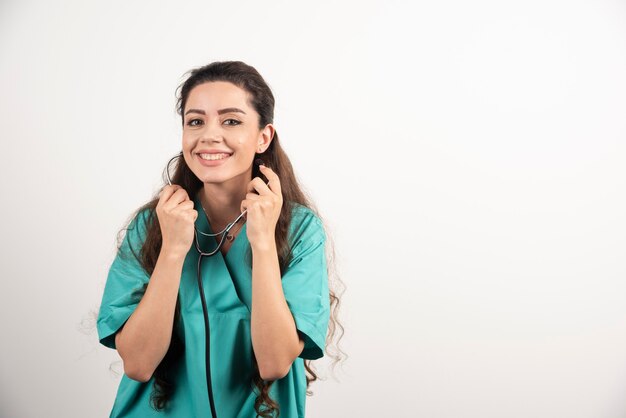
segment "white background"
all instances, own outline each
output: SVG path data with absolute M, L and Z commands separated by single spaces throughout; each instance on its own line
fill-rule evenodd
M 626 417 L 626 140 L 626 3 L 622 1 L 576 1 L 266 2 L 178 2 L 166 5 L 145 1 L 2 1 L 0 8 L 0 93 L 2 261 L 0 268 L 0 417 L 107 417 L 119 383 L 117 353 L 98 344 L 91 312 L 97 310 L 115 247 L 115 238 L 130 214 L 158 191 L 164 165 L 182 146 L 174 93 L 186 70 L 217 60 L 240 59 L 258 68 L 276 94 L 276 128 L 298 175 L 320 209 L 336 245 L 338 269 L 346 286 L 340 318 L 347 330 L 341 346 L 350 355 L 342 368 L 315 385 L 306 406 L 310 417 L 561 418 Z

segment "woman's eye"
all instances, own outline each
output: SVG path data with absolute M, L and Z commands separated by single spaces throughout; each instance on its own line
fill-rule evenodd
M 199 122 L 203 122 L 199 119 L 191 119 L 193 120 L 189 120 L 187 123 L 188 126 L 197 126 L 197 124 L 193 123 L 197 121 Z
M 233 119 L 228 119 L 223 122 L 227 125 L 230 125 L 235 126 L 241 124 L 241 122 L 237 120 Z

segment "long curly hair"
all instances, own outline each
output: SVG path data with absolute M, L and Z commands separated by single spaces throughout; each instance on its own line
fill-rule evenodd
M 250 96 L 251 105 L 259 115 L 259 129 L 273 122 L 275 99 L 268 85 L 256 69 L 240 61 L 222 61 L 209 64 L 189 71 L 186 79 L 176 90 L 176 111 L 181 117 L 184 127 L 184 110 L 189 94 L 194 87 L 203 83 L 217 81 L 229 82 L 245 90 Z M 283 202 L 288 203 L 294 202 L 309 208 L 324 222 L 322 217 L 311 200 L 301 188 L 295 175 L 290 161 L 280 144 L 276 130 L 270 145 L 264 153 L 254 155 L 262 160 L 280 177 Z M 345 331 L 337 317 L 340 305 L 340 297 L 346 289 L 335 270 L 335 254 L 332 239 L 324 225 L 327 238 L 327 260 L 329 283 L 330 313 L 328 334 L 326 340 L 326 355 L 331 358 L 331 364 L 333 369 L 346 355 L 338 345 Z M 164 410 L 176 387 L 173 378 L 173 370 L 183 353 L 184 342 L 173 331 L 169 349 L 154 373 L 154 382 L 151 397 L 152 406 L 157 410 Z M 155 212 L 159 198 L 156 194 L 150 201 L 135 211 L 130 220 L 145 209 L 149 209 L 146 228 L 146 238 L 138 255 L 133 249 L 134 255 L 148 274 L 152 275 L 162 244 L 161 230 Z M 264 381 L 260 375 L 257 362 L 253 355 L 254 369 L 252 380 L 257 393 L 255 408 L 258 417 L 268 417 L 279 416 L 280 411 L 278 403 L 270 397 L 269 390 L 274 381 Z M 277 224 L 275 235 L 278 253 L 281 276 L 291 260 L 291 252 L 288 236 L 291 215 L 290 204 L 283 204 Z M 171 178 L 173 184 L 181 185 L 190 196 L 195 196 L 198 191 L 203 188 L 203 183 L 190 169 L 181 156 Z M 313 394 L 309 387 L 318 377 L 310 359 L 305 361 L 307 396 Z M 180 306 L 177 300 L 174 321 L 178 321 L 180 317 Z M 258 165 L 253 164 L 252 177 L 260 176 Z M 118 233 L 118 252 L 121 245 L 121 234 L 126 228 Z M 248 246 L 247 262 L 251 265 L 250 249 Z M 138 297 L 145 291 L 147 284 L 142 289 L 138 289 Z M 163 183 L 167 184 L 164 170 Z

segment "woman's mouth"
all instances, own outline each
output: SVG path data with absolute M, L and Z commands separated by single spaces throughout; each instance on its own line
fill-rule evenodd
M 196 154 L 201 164 L 205 166 L 215 166 L 223 164 L 230 156 L 230 154 L 224 153 L 205 153 L 201 154 Z

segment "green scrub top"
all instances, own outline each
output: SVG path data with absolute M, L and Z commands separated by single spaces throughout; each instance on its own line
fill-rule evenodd
M 249 244 L 245 222 L 225 256 L 219 251 L 212 257 L 203 257 L 201 274 L 209 314 L 211 349 L 211 376 L 216 410 L 219 418 L 256 418 L 254 404 L 257 394 L 252 380 L 253 368 L 251 332 L 252 270 L 244 259 Z M 286 376 L 274 382 L 270 389 L 270 396 L 279 403 L 281 418 L 305 417 L 306 383 L 304 359 L 317 359 L 323 357 L 330 313 L 329 304 L 328 276 L 325 252 L 325 234 L 320 219 L 307 207 L 295 203 L 292 207 L 292 220 L 289 228 L 293 257 L 281 278 L 283 291 L 297 328 L 305 342 L 303 351 L 295 360 Z M 208 400 L 205 363 L 205 333 L 203 313 L 197 283 L 198 253 L 193 243 L 184 261 L 179 290 L 180 320 L 174 328 L 184 345 L 184 353 L 174 368 L 175 390 L 165 410 L 158 412 L 151 407 L 150 400 L 154 377 L 147 382 L 134 381 L 124 374 L 121 380 L 110 417 L 212 417 Z M 97 322 L 100 343 L 115 349 L 115 333 L 121 328 L 137 306 L 141 296 L 134 292 L 141 289 L 150 277 L 130 252 L 130 245 L 138 255 L 145 238 L 148 209 L 144 209 L 131 221 L 122 245 L 109 270 Z M 212 232 L 197 195 L 193 201 L 199 214 L 195 224 L 199 231 Z M 215 248 L 215 238 L 197 234 L 201 249 L 205 251 Z

